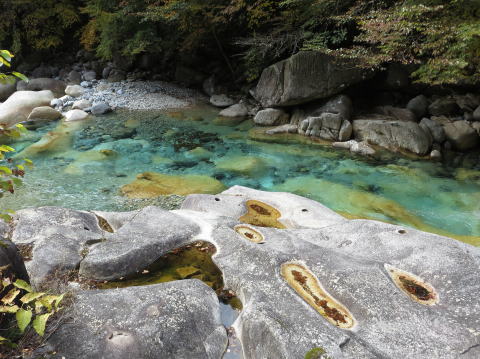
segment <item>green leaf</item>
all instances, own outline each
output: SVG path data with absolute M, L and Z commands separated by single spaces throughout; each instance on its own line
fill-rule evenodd
M 0 145 L 0 151 L 5 152 L 15 152 L 15 149 L 9 146 L 5 145 Z
M 11 169 L 5 166 L 0 166 L 0 172 L 3 172 L 9 175 L 13 174 L 12 173 Z
M 43 296 L 45 294 L 44 292 L 40 292 L 36 293 L 37 292 L 30 292 L 32 293 L 28 293 L 19 300 L 24 303 L 28 303 Z
M 43 336 L 45 331 L 46 324 L 48 320 L 48 318 L 54 313 L 45 313 L 47 314 L 40 315 L 35 318 L 32 324 L 33 327 L 37 333 L 41 336 Z
M 33 290 L 31 286 L 26 282 L 24 280 L 18 279 L 12 284 L 16 287 L 20 289 L 22 289 L 28 292 L 32 292 Z
M 26 82 L 29 82 L 29 79 L 24 75 L 20 73 L 16 72 L 12 72 L 13 75 L 18 78 Z
M 17 323 L 21 333 L 23 333 L 28 325 L 30 324 L 32 317 L 33 314 L 31 310 L 29 310 L 19 309 L 16 314 Z
M 2 302 L 5 304 L 9 304 L 13 302 L 20 292 L 20 290 L 18 290 L 14 288 L 15 289 L 11 289 L 6 295 L 1 298 L 1 302 Z

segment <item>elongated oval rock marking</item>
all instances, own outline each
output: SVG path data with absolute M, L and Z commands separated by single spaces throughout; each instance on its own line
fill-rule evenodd
M 328 294 L 322 286 L 317 277 L 306 267 L 297 263 L 282 263 L 281 270 L 281 274 L 290 286 L 310 305 L 332 324 L 343 329 L 350 329 L 354 326 L 356 322 L 349 310 Z
M 234 227 L 235 231 L 248 240 L 255 243 L 261 243 L 265 241 L 263 234 L 262 234 L 258 231 L 248 226 L 244 225 L 238 225 Z
M 399 288 L 414 301 L 421 304 L 431 306 L 436 305 L 439 300 L 438 294 L 433 287 L 414 274 L 404 271 L 385 263 L 385 268 L 395 284 Z

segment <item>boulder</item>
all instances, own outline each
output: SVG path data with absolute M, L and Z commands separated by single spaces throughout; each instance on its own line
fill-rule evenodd
M 64 116 L 65 116 L 65 121 L 67 122 L 76 121 L 80 121 L 86 119 L 89 115 L 85 111 L 76 109 L 75 110 L 71 110 L 67 112 Z
M 316 137 L 327 140 L 336 141 L 341 141 L 348 140 L 351 135 L 351 125 L 348 120 L 344 120 L 340 115 L 331 113 L 324 113 L 317 117 L 308 117 L 307 119 L 303 120 L 299 127 L 299 133 L 309 136 Z
M 429 105 L 428 110 L 429 114 L 433 116 L 449 116 L 457 114 L 459 110 L 459 108 L 454 98 L 450 97 L 444 97 L 436 100 Z
M 468 122 L 464 121 L 455 121 L 455 122 L 447 124 L 444 127 L 446 138 L 454 147 L 456 149 L 460 151 L 466 151 L 475 148 L 480 145 L 480 138 L 478 134 L 473 127 L 470 126 Z
M 102 115 L 112 111 L 112 109 L 107 103 L 103 102 L 98 102 L 100 103 L 94 103 L 91 109 L 92 114 L 97 115 Z
M 110 70 L 107 78 L 108 82 L 112 82 L 110 83 L 116 82 L 120 82 L 125 80 L 126 78 L 126 74 L 123 70 L 117 69 L 116 70 L 115 68 Z
M 18 91 L 11 95 L 4 103 L 0 105 L 0 124 L 9 127 L 26 120 L 34 108 L 44 106 L 48 106 L 54 97 L 53 93 L 48 90 L 43 91 Z
M 287 124 L 279 126 L 278 126 L 268 130 L 265 133 L 269 135 L 279 134 L 284 133 L 291 133 L 293 134 L 298 133 L 298 126 L 294 124 Z
M 79 85 L 70 85 L 66 87 L 65 92 L 66 95 L 76 98 L 81 96 L 84 94 L 85 90 L 84 88 Z
M 60 97 L 65 95 L 66 84 L 63 81 L 49 78 L 34 78 L 36 79 L 31 79 L 28 83 L 21 81 L 17 83 L 17 91 L 36 91 L 49 90 L 53 92 L 56 97 Z
M 413 112 L 408 109 L 401 108 L 390 106 L 380 106 L 375 108 L 375 113 L 387 116 L 397 121 L 404 121 L 417 122 L 417 118 L 415 114 Z
M 91 81 L 96 80 L 97 76 L 96 72 L 94 71 L 88 71 L 83 74 L 83 79 L 86 81 Z
M 442 126 L 439 122 L 427 118 L 423 118 L 419 124 L 422 129 L 426 132 L 430 133 L 434 142 L 442 144 L 445 140 L 445 132 Z
M 347 149 L 353 153 L 354 153 L 366 156 L 370 155 L 374 155 L 376 152 L 374 149 L 365 142 L 358 142 L 354 140 L 348 140 L 350 141 L 342 142 L 336 142 L 332 143 L 332 146 L 336 148 L 340 148 Z
M 455 100 L 461 112 L 465 112 L 472 113 L 476 108 L 480 106 L 480 96 L 475 95 L 470 93 L 468 93 L 464 95 L 454 95 L 453 97 Z
M 53 121 L 61 118 L 62 114 L 58 111 L 54 109 L 49 106 L 41 106 L 43 107 L 38 107 L 34 109 L 33 110 L 30 114 L 27 121 L 46 120 Z
M 8 99 L 16 90 L 16 84 L 4 84 L 0 83 L 0 102 L 2 102 Z
M 423 131 L 419 124 L 411 122 L 384 120 L 358 119 L 353 121 L 353 130 L 354 138 L 359 141 L 363 141 L 383 147 L 393 151 L 408 151 L 418 155 L 424 155 L 428 153 L 432 144 L 431 136 Z
M 258 125 L 265 126 L 273 126 L 285 124 L 289 121 L 289 115 L 284 110 L 278 109 L 268 108 L 270 109 L 265 109 L 260 111 L 255 115 L 254 119 L 254 123 Z
M 329 55 L 312 51 L 301 51 L 288 59 L 277 63 L 264 70 L 254 92 L 254 97 L 265 107 L 289 106 L 306 103 L 318 99 L 324 99 L 341 92 L 350 86 L 370 77 L 373 73 L 356 67 L 352 60 L 336 59 Z
M 476 121 L 480 121 L 480 106 L 478 106 L 473 113 L 473 120 Z
M 244 117 L 248 116 L 248 108 L 245 104 L 241 103 L 240 103 L 233 105 L 223 110 L 219 113 L 220 116 L 227 117 Z
M 67 319 L 59 326 L 48 340 L 46 350 L 55 352 L 59 357 L 74 359 L 94 358 L 127 359 L 141 358 L 146 359 L 165 358 L 180 359 L 187 358 L 191 359 L 222 358 L 228 342 L 226 331 L 220 320 L 220 305 L 214 291 L 200 281 L 193 279 L 149 286 L 107 290 L 86 291 L 78 293 L 74 298 L 74 304 L 63 316 Z
M 82 80 L 81 75 L 78 71 L 72 70 L 68 75 L 67 79 L 70 84 L 75 84 L 79 85 Z
M 414 113 L 417 119 L 420 119 L 426 115 L 427 116 L 429 103 L 427 98 L 423 95 L 420 95 L 415 97 L 409 101 L 406 107 L 409 110 Z
M 265 162 L 262 158 L 253 156 L 240 156 L 236 155 L 234 156 L 226 156 L 221 158 L 215 162 L 216 169 L 222 172 L 232 172 L 240 175 L 244 175 L 248 177 L 260 177 L 266 172 L 267 166 Z
M 223 94 L 219 95 L 212 95 L 210 98 L 210 103 L 214 106 L 222 108 L 225 108 L 231 106 L 235 104 L 235 100 L 234 100 Z
M 92 107 L 92 103 L 88 100 L 82 99 L 84 100 L 81 100 L 75 101 L 72 107 L 72 109 L 75 109 L 84 110 L 88 108 Z
M 24 280 L 28 282 L 29 278 L 27 271 L 25 267 L 24 261 L 16 245 L 11 241 L 5 238 L 9 230 L 9 226 L 5 222 L 1 221 L 0 224 L 0 268 L 2 268 L 0 271 L 0 278 L 13 278 L 20 279 Z

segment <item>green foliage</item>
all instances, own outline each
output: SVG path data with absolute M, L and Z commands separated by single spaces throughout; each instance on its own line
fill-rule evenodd
M 9 314 L 14 315 L 16 320 L 18 330 L 21 335 L 31 326 L 38 335 L 43 336 L 45 332 L 46 323 L 50 317 L 61 309 L 60 305 L 65 295 L 53 295 L 42 292 L 35 292 L 29 284 L 20 279 L 16 279 L 10 276 L 5 276 L 4 271 L 8 268 L 2 267 L 0 270 L 0 312 L 2 315 Z M 14 338 L 7 338 L 0 335 L 0 345 L 7 345 L 14 347 Z
M 314 348 L 307 352 L 305 356 L 305 359 L 331 359 L 331 357 L 327 356 L 327 355 L 326 351 L 322 348 L 320 347 L 316 347 L 318 348 Z

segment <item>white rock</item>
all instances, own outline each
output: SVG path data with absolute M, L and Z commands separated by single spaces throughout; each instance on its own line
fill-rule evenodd
M 9 127 L 26 120 L 34 108 L 42 106 L 48 106 L 54 97 L 53 93 L 49 89 L 44 91 L 18 91 L 12 94 L 4 103 L 0 105 L 0 124 Z
M 74 110 L 69 111 L 64 115 L 65 117 L 65 121 L 67 122 L 84 120 L 85 119 L 89 116 L 87 112 L 80 110 L 76 109 Z
M 248 110 L 247 106 L 241 103 L 230 106 L 219 113 L 220 116 L 229 117 L 244 117 L 248 115 Z
M 78 85 L 69 85 L 71 86 L 67 86 L 67 87 L 65 90 L 66 95 L 68 95 L 76 98 L 81 96 L 84 94 L 85 90 L 82 86 Z
M 213 106 L 220 107 L 222 108 L 231 106 L 235 104 L 235 100 L 234 100 L 230 98 L 224 94 L 220 94 L 222 95 L 215 95 L 211 96 L 210 101 L 210 102 Z
M 79 100 L 75 102 L 74 103 L 72 109 L 77 109 L 84 110 L 92 106 L 92 104 L 90 101 L 86 100 Z

